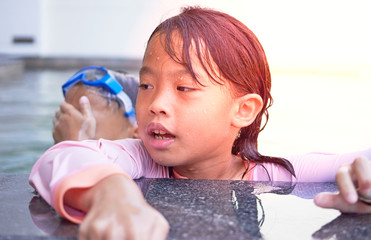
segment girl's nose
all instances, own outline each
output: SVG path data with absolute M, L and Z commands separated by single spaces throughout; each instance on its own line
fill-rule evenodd
M 164 92 L 160 92 L 156 94 L 155 94 L 149 109 L 151 113 L 151 114 L 158 115 L 165 115 L 165 116 L 169 115 L 170 111 L 170 106 L 171 100 L 169 94 L 167 94 Z

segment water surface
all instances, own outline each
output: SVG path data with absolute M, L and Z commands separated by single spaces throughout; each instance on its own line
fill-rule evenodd
M 63 98 L 60 86 L 75 71 L 57 71 L 41 70 L 39 71 L 26 71 L 22 77 L 10 79 L 1 79 L 0 85 L 0 172 L 28 173 L 31 167 L 41 154 L 53 144 L 51 132 L 52 128 L 52 117 L 54 114 Z

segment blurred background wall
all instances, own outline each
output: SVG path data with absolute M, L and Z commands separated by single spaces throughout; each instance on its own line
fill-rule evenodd
M 222 10 L 230 14 L 243 22 L 254 31 L 262 43 L 272 64 L 349 64 L 370 62 L 371 50 L 369 46 L 371 42 L 370 24 L 371 18 L 369 1 L 363 0 L 325 0 L 302 1 L 292 0 L 232 0 L 228 1 L 218 0 L 171 0 L 140 0 L 136 1 L 120 0 L 0 0 L 0 54 L 46 57 L 94 57 L 140 59 L 144 52 L 146 41 L 154 28 L 164 19 L 177 13 L 180 6 L 197 4 Z
M 129 58 L 142 58 L 146 42 L 153 29 L 164 19 L 178 12 L 180 5 L 197 3 L 199 1 L 174 1 L 152 0 L 129 1 L 121 0 L 0 0 L 0 28 L 2 32 L 0 36 L 0 54 L 13 54 L 25 56 L 56 57 L 96 57 Z M 221 7 L 231 5 L 216 1 L 202 1 L 203 5 Z M 239 1 L 238 5 L 247 5 L 243 1 Z M 240 10 L 235 5 L 232 9 Z

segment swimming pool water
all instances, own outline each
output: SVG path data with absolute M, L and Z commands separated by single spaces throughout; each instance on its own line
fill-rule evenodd
M 51 132 L 52 126 L 52 117 L 62 99 L 63 99 L 60 86 L 75 71 L 58 71 L 37 70 L 33 71 L 26 71 L 22 77 L 5 79 L 0 81 L 0 172 L 5 172 L 28 173 L 31 167 L 42 153 L 53 144 Z

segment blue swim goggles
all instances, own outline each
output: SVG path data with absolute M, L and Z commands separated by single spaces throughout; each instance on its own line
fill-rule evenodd
M 119 83 L 108 71 L 106 68 L 98 66 L 89 66 L 81 69 L 70 78 L 67 82 L 62 85 L 63 95 L 65 96 L 69 89 L 73 87 L 77 83 L 80 81 L 84 84 L 91 86 L 98 87 L 102 87 L 110 92 L 115 95 L 119 101 L 124 105 L 125 116 L 129 118 L 130 122 L 135 126 L 137 125 L 135 114 L 135 110 L 134 110 L 132 102 L 127 94 L 123 91 L 123 87 Z

